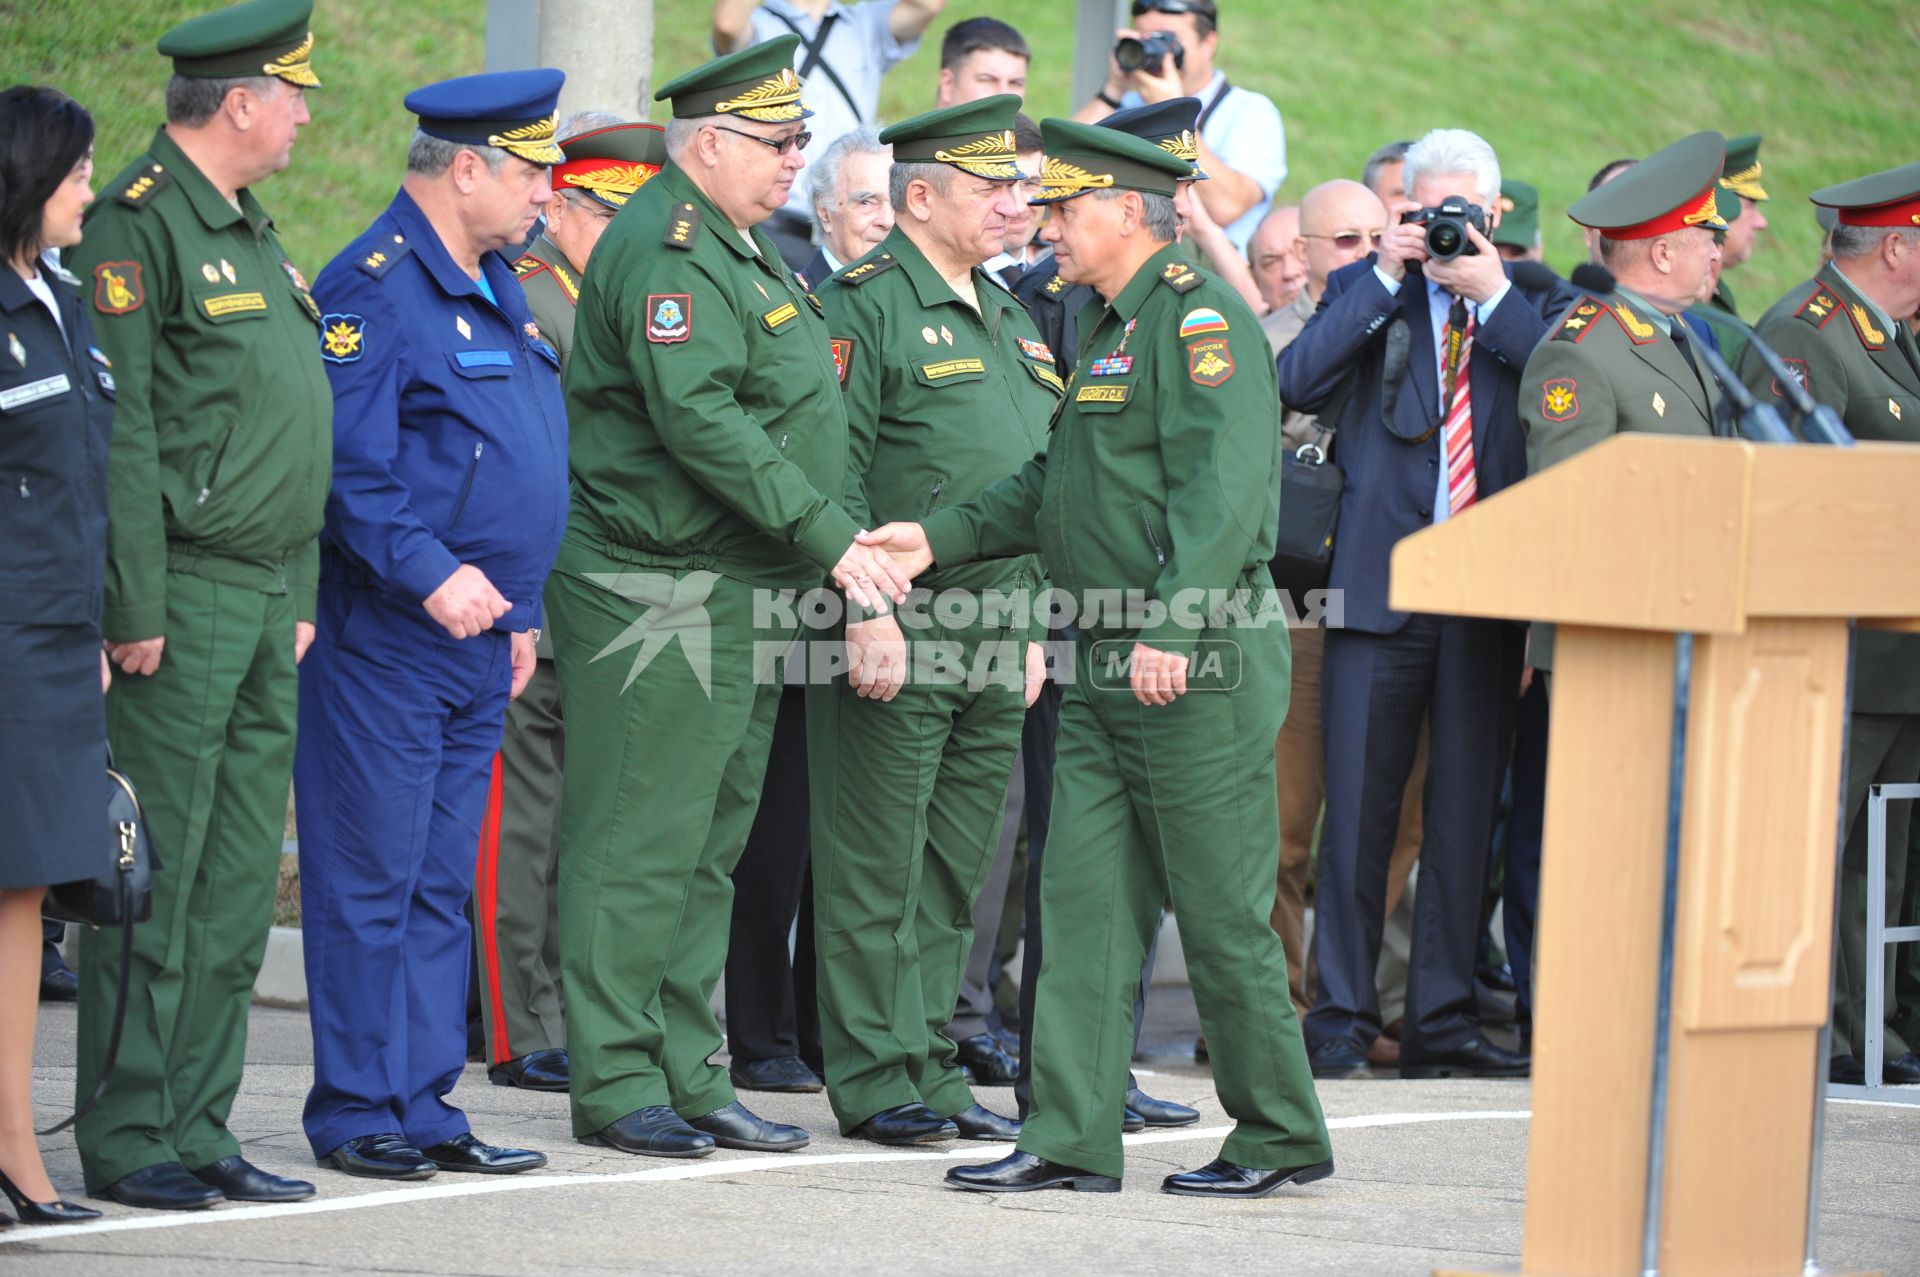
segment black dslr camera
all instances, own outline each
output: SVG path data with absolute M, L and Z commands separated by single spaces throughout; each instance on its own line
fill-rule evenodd
M 1479 253 L 1466 232 L 1469 225 L 1484 235 L 1488 234 L 1488 223 L 1483 208 L 1458 197 L 1448 197 L 1440 205 L 1408 212 L 1402 215 L 1402 224 L 1419 224 L 1425 226 L 1425 249 L 1430 259 L 1445 262 L 1462 255 L 1474 255 Z
M 1144 69 L 1148 74 L 1157 75 L 1162 73 L 1165 58 L 1171 54 L 1176 68 L 1184 68 L 1184 50 L 1177 37 L 1169 31 L 1154 31 L 1139 37 L 1123 37 L 1117 40 L 1114 50 L 1115 61 L 1122 71 L 1130 73 Z

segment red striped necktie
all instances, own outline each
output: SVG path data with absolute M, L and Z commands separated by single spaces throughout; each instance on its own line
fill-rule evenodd
M 1443 431 L 1443 447 L 1447 465 L 1449 515 L 1457 514 L 1477 500 L 1477 480 L 1472 438 L 1472 421 L 1470 387 L 1470 360 L 1474 338 L 1475 323 L 1463 300 L 1456 299 L 1451 310 L 1444 350 L 1448 408 Z

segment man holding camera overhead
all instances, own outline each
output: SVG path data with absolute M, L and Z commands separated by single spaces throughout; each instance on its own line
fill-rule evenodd
M 1329 585 L 1344 594 L 1346 624 L 1325 634 L 1323 698 L 1327 787 L 1320 853 L 1316 946 L 1321 988 L 1304 1026 L 1315 1076 L 1364 1075 L 1367 1048 L 1382 1029 L 1375 986 L 1389 860 L 1422 724 L 1431 720 L 1419 891 L 1402 1050 L 1402 1077 L 1524 1076 L 1529 1060 L 1486 1041 L 1475 1020 L 1473 968 L 1493 816 L 1519 689 L 1523 631 L 1507 621 L 1402 613 L 1388 604 L 1389 558 L 1397 541 L 1525 478 L 1526 446 L 1517 408 L 1520 373 L 1563 299 L 1515 285 L 1489 236 L 1499 219 L 1500 167 L 1491 146 L 1469 131 L 1446 129 L 1429 132 L 1406 155 L 1406 187 L 1415 203 L 1401 205 L 1375 253 L 1330 275 L 1318 311 L 1278 360 L 1280 398 L 1290 409 L 1322 413 L 1339 397 L 1339 457 L 1346 474 Z
M 1272 197 L 1286 175 L 1285 134 L 1281 115 L 1269 97 L 1234 84 L 1215 67 L 1219 21 L 1215 0 L 1132 0 L 1133 28 L 1118 30 L 1106 80 L 1098 94 L 1075 113 L 1074 120 L 1097 124 L 1114 110 L 1186 96 L 1200 98 L 1198 165 L 1211 179 L 1195 190 L 1207 212 L 1241 251 L 1270 207 Z

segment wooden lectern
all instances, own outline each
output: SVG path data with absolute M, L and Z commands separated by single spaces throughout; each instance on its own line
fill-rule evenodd
M 1836 845 L 1851 618 L 1916 618 L 1920 606 L 1920 448 L 1758 446 L 1736 441 L 1623 435 L 1404 540 L 1394 551 L 1391 605 L 1400 610 L 1557 622 L 1538 941 L 1531 1130 L 1521 1272 L 1554 1277 L 1639 1277 L 1647 1222 L 1656 1219 L 1658 1271 L 1677 1277 L 1800 1277 L 1807 1254 L 1817 1095 L 1825 1083 L 1820 1034 L 1829 1012 Z M 1649 1177 L 1677 634 L 1694 635 L 1685 746 L 1661 1185 L 1650 1212 Z

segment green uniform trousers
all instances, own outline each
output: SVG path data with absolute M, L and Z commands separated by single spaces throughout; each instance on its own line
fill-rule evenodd
M 1865 1062 L 1866 932 L 1867 904 L 1867 791 L 1872 784 L 1911 783 L 1920 778 L 1920 715 L 1854 713 L 1848 722 L 1847 831 L 1842 855 L 1838 946 L 1834 955 L 1834 999 L 1831 1053 Z M 1886 810 L 1886 926 L 1898 925 L 1911 867 L 1909 833 L 1913 803 L 1890 800 Z M 1884 1059 L 1892 1060 L 1914 1049 L 1894 1026 L 1903 1021 L 1897 974 L 1904 945 L 1884 951 Z
M 1219 1155 L 1247 1167 L 1270 1169 L 1314 1164 L 1331 1153 L 1290 994 L 1283 947 L 1269 920 L 1276 893 L 1278 850 L 1274 744 L 1289 701 L 1290 663 L 1287 631 L 1277 624 L 1205 633 L 1202 652 L 1224 638 L 1239 646 L 1239 684 L 1230 691 L 1191 689 L 1169 706 L 1142 706 L 1124 686 L 1093 686 L 1089 640 L 1076 644 L 1078 667 L 1063 700 L 1050 833 L 1042 885 L 1044 950 L 1034 1015 L 1033 1106 L 1017 1144 L 1020 1150 L 1093 1173 L 1123 1174 L 1122 1126 L 1139 970 L 1165 900 L 1173 901 L 1219 1100 L 1237 1125 Z
M 108 698 L 108 733 L 116 764 L 136 784 L 159 868 L 153 876 L 153 917 L 136 927 L 127 1020 L 115 1070 L 98 1106 L 79 1121 L 76 1133 L 87 1189 L 95 1191 L 145 1167 L 175 1160 L 194 1170 L 241 1151 L 225 1125 L 242 1075 L 249 1006 L 273 915 L 291 773 L 297 706 L 294 600 L 170 571 L 166 579 L 165 649 L 157 672 L 145 678 L 116 671 Z M 76 1095 L 82 1099 L 93 1091 L 112 1030 L 121 943 L 117 930 L 81 931 Z
M 754 614 L 757 587 L 709 572 L 623 565 L 571 539 L 564 544 L 546 589 L 569 741 L 562 800 L 559 919 L 574 1132 L 585 1136 L 640 1108 L 667 1104 L 689 1119 L 714 1111 L 735 1099 L 726 1071 L 708 1060 L 723 1044 L 709 1001 L 725 964 L 733 892 L 730 877 L 750 831 L 768 758 L 780 687 L 772 666 L 794 637 L 797 624 Z
M 540 659 L 522 694 L 509 705 L 480 838 L 473 901 L 477 985 L 489 1064 L 497 1064 L 565 1045 L 560 969 L 557 880 L 564 729 L 558 680 L 552 659 Z
M 999 845 L 1006 793 L 1024 721 L 1024 628 L 980 623 L 945 625 L 910 597 L 909 615 L 925 619 L 924 630 L 902 621 L 913 666 L 909 680 L 891 702 L 860 698 L 845 677 L 811 678 L 806 689 L 816 937 L 822 1047 L 830 1100 L 843 1134 L 888 1108 L 921 1101 L 942 1117 L 954 1115 L 975 1103 L 943 1028 L 951 1018 L 973 940 L 972 912 Z

